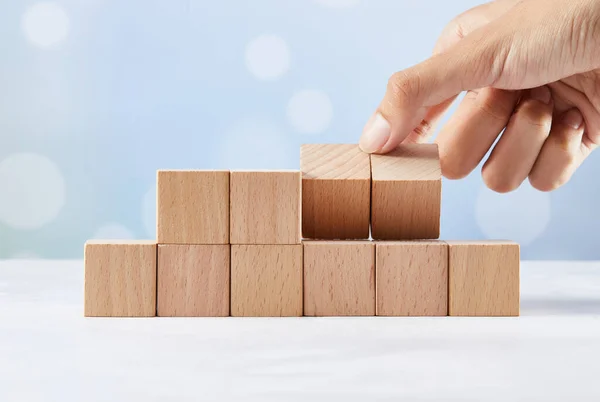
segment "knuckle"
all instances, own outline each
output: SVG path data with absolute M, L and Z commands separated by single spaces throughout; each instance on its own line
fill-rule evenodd
M 399 105 L 403 105 L 411 101 L 412 98 L 418 97 L 419 91 L 419 80 L 418 76 L 412 75 L 405 71 L 401 71 L 393 74 L 388 82 L 387 89 L 392 98 L 393 102 Z
M 420 124 L 416 127 L 413 130 L 413 135 L 418 138 L 426 138 L 431 134 L 432 128 L 431 124 L 427 121 L 426 120 L 422 120 Z
M 438 139 L 437 143 L 440 157 L 440 163 L 442 170 L 442 175 L 446 178 L 452 180 L 458 180 L 467 177 L 475 168 L 479 162 L 473 158 L 471 153 L 465 153 L 451 143 Z
M 579 161 L 580 158 L 573 152 L 565 151 L 563 155 L 562 156 L 564 165 L 569 168 L 578 165 Z
M 600 129 L 596 129 L 596 130 L 591 129 L 586 132 L 583 139 L 583 143 L 586 147 L 589 153 L 596 149 L 600 146 Z
M 443 31 L 445 36 L 453 39 L 451 40 L 455 42 L 465 38 L 466 34 L 467 34 L 465 29 L 462 23 L 463 16 L 459 15 L 450 21 L 445 27 Z
M 440 160 L 441 164 L 442 174 L 447 178 L 452 180 L 456 180 L 464 178 L 470 174 L 473 169 L 469 166 L 464 163 L 448 160 L 442 159 Z
M 464 27 L 458 19 L 456 19 L 451 23 L 451 27 L 452 31 L 454 34 L 459 40 L 464 38 L 467 34 L 465 29 Z
M 543 176 L 535 175 L 530 175 L 529 180 L 532 187 L 539 191 L 544 192 L 549 192 L 554 190 L 558 188 L 564 184 L 561 180 L 553 180 Z
M 473 163 L 456 151 L 452 145 L 444 141 L 435 141 L 438 145 L 442 175 L 451 180 L 456 180 L 461 179 L 469 175 L 478 163 Z
M 500 122 L 506 122 L 512 112 L 512 108 L 505 105 L 501 102 L 497 102 L 493 100 L 493 97 L 487 97 L 476 103 L 478 109 L 484 114 L 494 120 Z
M 583 88 L 584 92 L 594 107 L 595 110 L 600 112 L 600 70 L 592 70 L 594 71 L 587 72 L 580 75 L 580 84 Z M 600 25 L 599 28 L 599 33 L 600 31 Z
M 434 54 L 441 53 L 447 50 L 460 41 L 466 36 L 465 31 L 463 27 L 459 22 L 460 21 L 456 18 L 445 26 L 438 40 L 434 49 Z
M 515 190 L 519 187 L 520 183 L 516 183 L 507 178 L 500 174 L 495 173 L 489 169 L 482 169 L 482 177 L 485 184 L 489 189 L 495 192 L 500 193 L 508 193 Z
M 552 124 L 552 115 L 546 107 L 541 107 L 537 102 L 528 100 L 523 103 L 517 112 L 515 118 L 520 119 L 523 123 L 536 129 L 536 132 L 542 133 L 546 137 L 550 132 Z

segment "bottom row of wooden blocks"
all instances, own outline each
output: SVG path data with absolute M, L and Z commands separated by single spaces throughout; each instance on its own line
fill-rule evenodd
M 459 242 L 425 241 L 380 242 L 360 241 L 307 241 L 300 245 L 166 245 L 143 242 L 87 242 L 85 249 L 85 316 L 119 317 L 262 316 L 513 316 L 519 315 L 519 245 L 512 242 Z

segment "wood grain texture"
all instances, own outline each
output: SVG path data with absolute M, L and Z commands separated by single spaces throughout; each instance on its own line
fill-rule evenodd
M 233 245 L 231 252 L 232 265 L 231 272 L 231 316 L 301 316 L 303 307 L 302 298 L 302 245 Z
M 300 217 L 301 175 L 299 171 L 232 171 L 231 176 L 231 232 L 230 239 L 232 244 L 300 244 L 301 239 L 300 230 Z
M 304 316 L 375 316 L 375 244 L 367 241 L 304 241 Z
M 447 242 L 449 246 L 449 314 L 453 316 L 518 316 L 520 312 L 520 248 L 517 243 L 505 241 L 475 241 L 471 242 Z
M 98 241 L 89 241 L 85 244 L 84 255 L 85 276 L 84 293 L 84 315 L 88 317 L 150 317 L 156 315 L 156 282 L 157 248 L 156 241 Z
M 441 190 L 441 172 L 437 144 L 406 144 L 385 155 L 371 155 L 372 175 L 371 222 L 371 234 L 374 240 L 387 240 L 436 239 L 440 233 Z
M 369 155 L 364 153 L 355 144 L 306 144 L 301 147 L 302 194 L 302 234 L 304 238 L 313 239 L 369 239 L 370 202 L 370 166 Z
M 229 244 L 229 203 L 230 173 L 226 171 L 171 171 L 164 170 L 157 172 L 157 235 L 158 243 L 165 244 Z
M 376 281 L 377 315 L 384 316 L 448 316 L 448 247 L 446 243 L 439 241 L 399 241 L 397 242 L 376 242 Z
M 230 245 L 172 245 L 158 245 L 157 306 L 157 316 L 186 317 L 210 317 L 229 316 L 230 298 Z

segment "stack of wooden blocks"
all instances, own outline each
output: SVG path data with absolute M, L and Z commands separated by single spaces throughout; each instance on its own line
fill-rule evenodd
M 356 145 L 313 144 L 301 146 L 301 171 L 159 171 L 157 175 L 157 241 L 88 241 L 85 247 L 85 315 L 111 317 L 308 316 L 519 316 L 519 245 L 508 241 L 439 241 L 441 199 L 441 175 L 437 146 L 430 144 L 404 145 L 388 155 L 369 155 L 360 151 Z

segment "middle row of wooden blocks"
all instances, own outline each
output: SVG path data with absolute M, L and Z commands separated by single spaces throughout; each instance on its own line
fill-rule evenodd
M 406 145 L 387 155 L 369 155 L 360 151 L 356 144 L 309 144 L 301 147 L 301 171 L 158 171 L 157 240 L 160 244 L 300 244 L 301 239 L 344 240 L 368 239 L 370 232 L 373 239 L 383 240 L 437 239 L 439 235 L 441 192 L 441 176 L 437 147 L 433 144 Z
M 519 246 L 510 242 L 445 242 L 432 240 L 426 241 L 385 242 L 355 241 L 309 241 L 296 245 L 158 245 L 157 316 L 374 316 L 438 316 L 455 315 L 478 316 L 510 316 L 519 314 Z
M 159 244 L 300 244 L 300 198 L 301 180 L 300 171 L 180 171 L 166 170 L 157 173 L 157 240 Z

